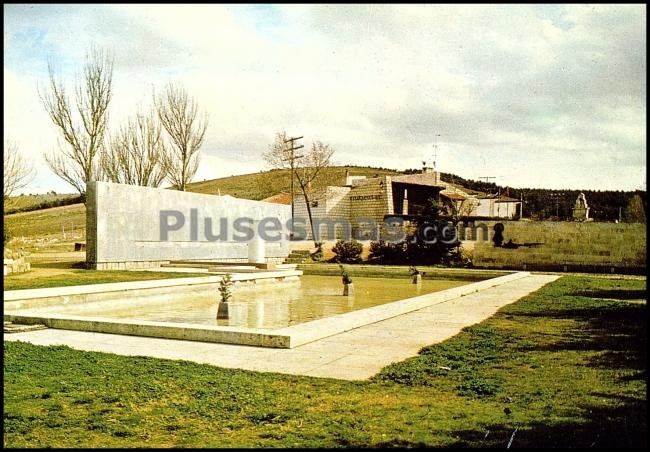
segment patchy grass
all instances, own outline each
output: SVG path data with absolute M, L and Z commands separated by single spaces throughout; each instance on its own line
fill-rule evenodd
M 645 289 L 645 280 L 621 280 L 592 277 L 564 277 L 442 343 L 424 348 L 419 356 L 387 367 L 371 381 L 353 382 L 224 369 L 187 362 L 76 351 L 63 346 L 45 347 L 7 341 L 4 352 L 4 446 L 9 447 L 249 447 L 426 446 L 505 447 L 512 438 L 512 447 L 647 447 L 646 387 L 647 305 L 603 298 L 624 298 L 627 293 Z
M 85 204 L 74 204 L 70 205 L 7 215 L 3 218 L 10 237 L 40 237 L 53 234 L 59 234 L 65 231 L 69 233 L 75 231 L 85 231 L 86 223 L 85 208 Z
M 185 273 L 142 271 L 116 271 L 88 270 L 76 268 L 49 268 L 45 263 L 43 267 L 32 267 L 32 271 L 25 273 L 11 274 L 3 278 L 4 290 L 34 289 L 41 288 L 120 282 L 166 279 L 183 277 L 208 276 L 204 273 Z M 60 267 L 59 263 L 54 265 Z

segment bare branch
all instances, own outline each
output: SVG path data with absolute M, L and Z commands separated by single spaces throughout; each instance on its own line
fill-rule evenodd
M 75 92 L 74 109 L 62 83 L 56 81 L 52 67 L 48 63 L 49 79 L 49 89 L 44 93 L 39 92 L 41 100 L 52 121 L 58 129 L 67 145 L 61 147 L 59 154 L 50 154 L 46 156 L 46 161 L 54 173 L 73 186 L 80 194 L 85 195 L 86 182 L 102 179 L 99 153 L 104 149 L 108 118 L 108 108 L 112 95 L 112 84 L 113 62 L 106 53 L 92 48 L 87 56 L 84 71 L 83 83 L 76 86 Z
M 285 131 L 276 134 L 275 140 L 267 152 L 263 153 L 263 158 L 270 167 L 278 169 L 291 169 L 293 160 L 293 177 L 297 183 L 305 202 L 312 232 L 312 237 L 316 237 L 314 230 L 311 208 L 311 198 L 316 188 L 325 186 L 332 181 L 330 169 L 332 156 L 334 152 L 328 145 L 319 141 L 312 143 L 310 150 L 302 149 L 298 155 L 292 155 Z
M 162 183 L 166 176 L 163 165 L 167 152 L 162 136 L 162 130 L 153 110 L 148 116 L 138 113 L 135 117 L 128 120 L 126 124 L 122 126 L 117 134 L 110 139 L 110 144 L 101 154 L 100 160 L 103 171 L 109 181 L 135 185 L 157 187 Z
M 158 96 L 154 95 L 154 103 L 158 117 L 171 143 L 169 150 L 165 155 L 162 163 L 166 174 L 170 181 L 178 190 L 185 191 L 188 184 L 197 172 L 199 161 L 199 149 L 203 142 L 208 123 L 208 115 L 204 112 L 199 118 L 197 102 L 189 96 L 183 87 L 169 83 L 162 94 Z
M 25 187 L 34 178 L 34 171 L 33 167 L 20 153 L 17 144 L 7 139 L 4 144 L 3 169 L 3 205 L 6 207 L 9 198 L 15 194 L 15 192 Z

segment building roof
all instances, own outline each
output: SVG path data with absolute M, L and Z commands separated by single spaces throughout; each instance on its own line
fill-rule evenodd
M 459 184 L 447 182 L 442 181 L 444 182 L 441 183 L 447 185 L 449 189 L 450 188 L 462 191 L 467 194 L 470 195 L 478 197 L 485 195 L 487 195 L 483 192 L 479 191 L 471 189 L 470 189 Z
M 521 202 L 520 200 L 503 195 L 497 194 L 488 194 L 486 195 L 477 197 L 480 199 L 494 199 L 494 202 L 506 203 L 507 202 Z
M 449 199 L 454 200 L 464 200 L 468 199 L 468 197 L 458 193 L 449 193 L 441 192 L 440 195 Z
M 419 174 L 413 174 L 398 176 L 392 176 L 390 181 L 401 183 L 415 185 L 427 186 L 440 188 L 444 188 L 446 187 L 439 179 L 435 173 L 421 173 Z
M 291 205 L 291 194 L 289 193 L 282 192 L 277 194 L 276 194 L 266 198 L 261 201 L 265 202 L 280 204 Z
M 513 198 L 505 196 L 500 196 L 494 201 L 497 202 L 505 203 L 508 202 L 521 202 L 520 200 Z

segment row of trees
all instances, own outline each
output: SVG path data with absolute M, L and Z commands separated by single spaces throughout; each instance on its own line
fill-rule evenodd
M 43 92 L 39 89 L 40 98 L 50 118 L 57 128 L 64 143 L 60 144 L 58 152 L 46 154 L 45 160 L 54 173 L 71 185 L 84 197 L 88 181 L 100 180 L 146 186 L 157 187 L 166 179 L 180 190 L 184 191 L 198 169 L 200 148 L 203 142 L 208 123 L 208 113 L 200 113 L 197 103 L 182 86 L 170 82 L 160 94 L 153 93 L 153 104 L 149 111 L 139 112 L 120 126 L 117 132 L 111 134 L 108 129 L 109 119 L 109 108 L 113 95 L 113 60 L 106 52 L 93 49 L 88 53 L 81 82 L 75 88 L 73 101 L 69 96 L 63 83 L 56 80 L 53 69 L 49 66 L 49 83 Z
M 523 201 L 523 217 L 538 220 L 571 220 L 576 199 L 581 192 L 585 194 L 590 210 L 590 217 L 600 221 L 645 222 L 645 213 L 647 209 L 646 198 L 646 192 L 641 190 L 632 191 L 610 190 L 558 190 L 538 188 L 519 188 L 505 187 L 489 182 L 471 180 L 447 173 L 441 173 L 441 179 L 446 182 L 460 185 L 468 189 L 488 193 L 501 193 Z M 418 173 L 420 169 L 408 169 L 406 173 Z

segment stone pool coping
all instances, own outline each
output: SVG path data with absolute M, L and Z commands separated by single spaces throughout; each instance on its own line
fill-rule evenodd
M 320 339 L 427 307 L 442 303 L 492 287 L 530 276 L 530 272 L 515 272 L 507 275 L 423 295 L 337 315 L 278 329 L 260 329 L 151 321 L 114 319 L 103 317 L 96 317 L 52 314 L 26 310 L 11 312 L 5 310 L 4 321 L 28 324 L 44 324 L 50 328 L 175 339 L 279 348 L 293 348 Z M 207 278 L 187 278 L 194 280 Z
M 138 281 L 76 285 L 48 288 L 26 289 L 4 291 L 3 297 L 5 310 L 13 308 L 11 302 L 23 302 L 38 299 L 58 297 L 67 297 L 81 295 L 125 291 L 153 289 L 181 286 L 189 286 L 207 284 L 218 284 L 222 279 L 223 275 L 215 275 L 211 276 L 205 276 L 181 278 L 157 279 Z M 259 279 L 282 278 L 294 276 L 301 276 L 304 272 L 297 270 L 277 270 L 272 271 L 253 273 L 232 273 L 232 281 L 237 282 L 250 281 Z

